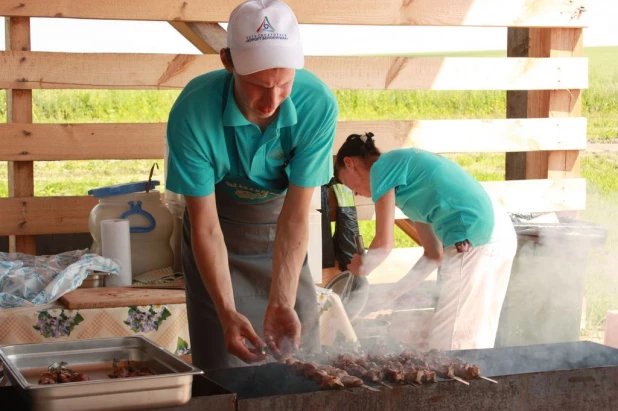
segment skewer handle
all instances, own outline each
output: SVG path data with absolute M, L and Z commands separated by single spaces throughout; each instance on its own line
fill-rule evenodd
M 495 384 L 498 384 L 498 381 L 482 376 L 479 376 L 479 378 L 486 380 Z
M 469 386 L 470 384 L 469 382 L 459 377 L 455 376 L 450 376 L 450 378 L 452 378 L 454 380 Z
M 360 234 L 355 236 L 355 244 L 357 249 L 357 253 L 361 255 L 361 256 L 365 254 L 366 252 L 362 235 L 361 236 Z
M 361 384 L 363 385 L 359 386 L 370 391 L 379 392 L 380 392 L 380 390 L 373 387 L 369 386 L 365 384 Z
M 393 386 L 382 381 L 380 381 L 379 384 L 383 386 L 392 390 L 393 388 Z
M 347 279 L 343 289 L 341 293 L 340 298 L 344 305 L 347 301 L 353 285 L 354 281 L 354 273 L 350 272 Z

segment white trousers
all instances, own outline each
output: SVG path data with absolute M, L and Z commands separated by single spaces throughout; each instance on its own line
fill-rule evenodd
M 513 261 L 516 252 L 517 242 L 515 231 L 508 215 L 499 205 L 494 204 L 495 224 L 491 242 L 485 245 L 472 248 L 470 252 L 458 253 L 455 246 L 445 247 L 442 265 L 438 270 L 440 281 L 440 290 L 437 308 L 432 320 L 428 343 L 429 349 L 450 350 L 492 348 L 495 342 L 501 310 L 507 290 Z

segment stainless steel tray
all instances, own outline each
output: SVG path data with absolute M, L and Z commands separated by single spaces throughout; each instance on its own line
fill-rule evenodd
M 4 370 L 12 384 L 20 389 L 33 410 L 42 411 L 135 410 L 177 406 L 185 404 L 190 401 L 193 375 L 204 373 L 142 336 L 125 337 L 4 346 L 0 347 L 0 359 L 4 364 Z M 71 369 L 89 374 L 91 381 L 46 385 L 38 385 L 38 378 L 53 362 L 66 361 Z M 156 371 L 156 375 L 139 377 L 111 379 L 106 375 L 112 371 L 112 363 L 114 359 L 122 361 L 130 360 Z

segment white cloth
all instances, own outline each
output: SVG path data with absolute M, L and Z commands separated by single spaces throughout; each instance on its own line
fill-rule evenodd
M 93 271 L 107 272 L 113 274 L 118 274 L 119 266 L 113 260 L 93 254 L 87 254 L 87 250 L 76 250 L 55 255 L 47 256 L 36 256 L 19 253 L 0 253 L 0 308 L 24 307 L 36 305 L 47 304 L 56 300 L 66 293 L 75 289 L 80 286 L 85 278 Z
M 498 204 L 494 203 L 495 223 L 491 243 L 473 248 L 469 252 L 457 253 L 455 246 L 445 248 L 442 263 L 438 272 L 440 280 L 440 291 L 438 305 L 432 320 L 428 344 L 430 349 L 451 350 L 492 348 L 495 342 L 500 314 L 509 282 L 511 269 L 517 246 L 517 240 L 513 225 L 507 213 Z

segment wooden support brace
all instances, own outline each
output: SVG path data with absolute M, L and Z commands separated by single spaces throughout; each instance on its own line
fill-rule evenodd
M 196 23 L 188 23 L 173 21 L 169 23 L 197 48 L 204 54 L 218 54 L 221 48 L 227 47 L 227 32 L 217 23 L 208 23 L 204 22 Z
M 405 233 L 415 242 L 419 245 L 421 245 L 420 239 L 418 235 L 417 231 L 412 221 L 408 219 L 396 219 L 395 222 L 396 226 L 400 228 Z

